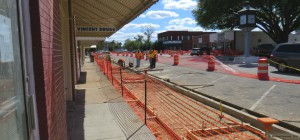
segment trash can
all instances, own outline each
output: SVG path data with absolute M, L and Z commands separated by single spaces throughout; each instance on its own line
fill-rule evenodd
M 90 62 L 94 62 L 94 56 L 90 55 Z

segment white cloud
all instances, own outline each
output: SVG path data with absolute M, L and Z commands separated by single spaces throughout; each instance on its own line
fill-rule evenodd
M 114 40 L 120 42 L 124 45 L 126 39 L 134 40 L 134 37 L 138 37 L 136 36 L 140 35 L 144 36 L 144 40 L 146 37 L 142 32 L 125 32 L 127 33 L 119 31 L 117 32 L 110 37 L 105 40 L 106 41 L 112 41 Z M 153 35 L 152 33 L 151 41 L 153 42 L 157 40 L 157 34 L 161 32 L 164 32 L 165 30 L 163 31 L 154 31 Z
M 169 11 L 150 11 L 145 14 L 140 16 L 144 18 L 147 17 L 148 17 L 152 19 L 161 19 L 171 17 L 178 17 L 179 15 L 177 13 Z
M 134 29 L 141 29 L 147 27 L 151 27 L 155 29 L 156 28 L 160 28 L 160 25 L 151 23 L 140 23 L 142 24 L 128 23 L 130 24 L 126 24 L 121 30 Z
M 146 18 L 146 15 L 144 14 L 142 14 L 138 17 L 142 18 Z
M 115 40 L 121 42 L 121 41 L 125 41 L 127 39 L 134 39 L 134 37 L 135 37 L 140 33 L 127 33 L 119 31 L 113 34 L 113 35 L 106 39 L 106 41 L 110 41 Z
M 196 31 L 211 32 L 221 32 L 221 30 L 207 30 L 201 27 L 197 26 L 189 27 L 182 25 L 168 25 L 170 26 L 166 26 L 165 28 L 167 31 L 171 31 L 169 30 L 174 31 Z
M 192 10 L 196 8 L 197 6 L 197 2 L 194 0 L 163 0 L 162 2 L 164 5 L 164 9 L 177 9 L 188 10 Z
M 189 27 L 182 25 L 168 25 L 170 26 L 166 26 L 165 29 L 168 30 L 180 30 L 195 31 L 203 31 L 205 30 L 201 27 Z
M 169 24 L 183 25 L 188 24 L 188 25 L 192 25 L 196 24 L 196 21 L 190 18 L 185 18 L 181 19 L 177 19 L 171 20 L 170 19 Z

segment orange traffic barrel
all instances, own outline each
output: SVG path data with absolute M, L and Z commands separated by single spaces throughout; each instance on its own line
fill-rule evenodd
M 259 58 L 258 63 L 258 69 L 257 73 L 258 79 L 263 80 L 269 80 L 268 71 L 268 60 L 265 58 Z
M 179 54 L 178 56 L 175 52 L 174 57 L 174 65 L 178 65 L 179 63 Z
M 208 66 L 207 71 L 214 71 L 215 69 L 215 63 L 213 59 L 211 58 L 213 57 L 208 57 Z

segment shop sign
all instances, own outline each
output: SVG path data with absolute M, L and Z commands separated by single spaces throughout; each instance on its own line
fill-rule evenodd
M 181 41 L 179 40 L 175 41 L 164 41 L 163 44 L 181 44 Z
M 77 31 L 80 32 L 115 32 L 116 30 L 116 28 L 112 27 L 77 27 Z

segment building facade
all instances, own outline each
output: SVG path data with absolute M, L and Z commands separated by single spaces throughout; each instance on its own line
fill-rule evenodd
M 192 44 L 193 48 L 209 47 L 211 47 L 210 38 L 209 40 L 210 34 L 204 34 L 206 35 L 193 36 L 192 40 Z
M 225 31 L 227 32 L 222 32 L 210 34 L 209 37 L 210 47 L 214 50 L 221 50 L 223 54 L 228 55 L 241 55 L 244 53 L 245 41 L 245 33 L 242 31 Z M 251 44 L 250 45 L 250 50 L 252 54 L 253 55 L 254 55 L 256 47 L 261 44 L 271 44 L 275 46 L 276 44 L 268 35 L 263 32 L 257 31 L 252 31 L 251 33 L 250 40 Z
M 76 95 L 75 84 L 77 84 L 81 70 L 81 62 L 85 47 L 100 41 L 111 35 L 138 16 L 157 1 L 148 0 L 146 1 L 135 0 L 125 1 L 121 3 L 118 1 L 96 1 L 90 0 L 86 1 L 66 0 L 0 0 L 0 107 L 0 140 L 68 140 L 66 115 L 67 113 L 67 102 L 74 102 Z
M 193 48 L 192 37 L 202 35 L 214 33 L 215 32 L 206 32 L 188 31 L 166 31 L 168 32 L 159 33 L 158 36 L 158 42 L 160 49 L 165 50 L 189 50 Z
M 295 34 L 289 34 L 288 42 L 300 42 L 300 32 L 296 32 Z

